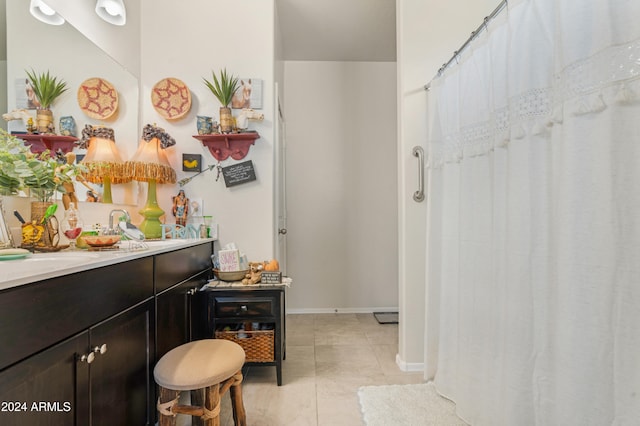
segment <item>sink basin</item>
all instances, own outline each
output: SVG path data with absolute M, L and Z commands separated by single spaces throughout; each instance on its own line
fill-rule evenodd
M 78 267 L 95 261 L 99 258 L 99 254 L 95 253 L 79 252 L 57 252 L 55 253 L 39 253 L 31 254 L 22 259 L 3 262 L 3 280 L 11 280 L 18 279 L 23 277 L 45 275 L 70 268 Z
M 67 267 L 86 263 L 95 260 L 100 256 L 96 253 L 71 252 L 67 253 L 57 253 L 53 254 L 43 253 L 39 253 L 33 254 L 24 259 L 25 267 L 29 268 L 46 269 L 61 269 Z

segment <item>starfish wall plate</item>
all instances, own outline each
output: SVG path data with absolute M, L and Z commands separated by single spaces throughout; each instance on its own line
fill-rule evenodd
M 165 78 L 155 84 L 151 92 L 151 99 L 154 109 L 164 118 L 170 120 L 181 118 L 188 113 L 191 107 L 191 94 L 189 89 L 181 80 L 174 78 Z
M 77 95 L 77 99 L 80 109 L 91 118 L 104 120 L 109 118 L 118 110 L 118 93 L 111 83 L 101 78 L 90 78 L 81 83 L 78 89 Z

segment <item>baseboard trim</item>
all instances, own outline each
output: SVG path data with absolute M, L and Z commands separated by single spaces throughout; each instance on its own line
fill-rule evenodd
M 424 363 L 409 363 L 405 362 L 401 359 L 399 354 L 396 354 L 396 363 L 401 370 L 401 371 L 408 372 L 417 372 L 424 371 Z
M 338 313 L 370 313 L 382 311 L 384 312 L 393 311 L 397 312 L 399 307 L 375 307 L 353 308 L 304 308 L 300 309 L 292 308 L 287 307 L 286 313 L 291 314 L 315 314 Z

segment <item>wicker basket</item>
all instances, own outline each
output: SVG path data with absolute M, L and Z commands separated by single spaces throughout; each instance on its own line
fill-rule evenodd
M 244 349 L 246 356 L 246 362 L 274 362 L 274 330 L 257 330 L 249 331 L 245 330 L 237 331 L 233 331 L 215 330 L 215 338 L 229 340 L 238 344 Z M 248 337 L 238 337 L 239 333 L 242 333 Z

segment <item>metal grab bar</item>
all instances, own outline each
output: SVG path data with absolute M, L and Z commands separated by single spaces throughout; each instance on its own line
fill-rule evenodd
M 418 202 L 422 202 L 425 198 L 424 189 L 424 152 L 423 148 L 419 146 L 415 146 L 412 151 L 412 155 L 418 158 L 418 190 L 414 192 L 413 197 L 414 201 Z

